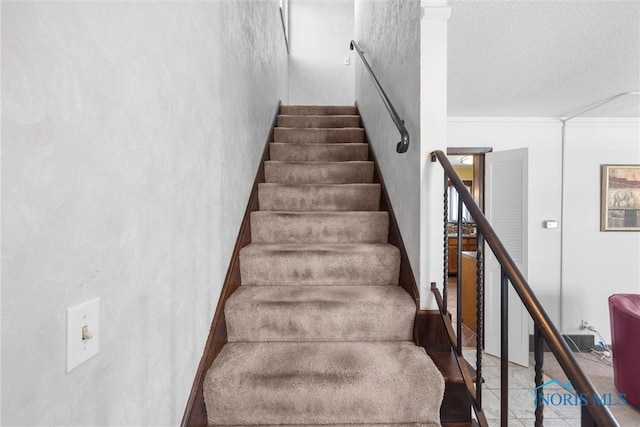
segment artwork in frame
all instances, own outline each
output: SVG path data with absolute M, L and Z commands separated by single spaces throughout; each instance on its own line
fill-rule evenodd
M 640 231 L 640 165 L 626 165 L 606 164 L 601 166 L 601 231 Z

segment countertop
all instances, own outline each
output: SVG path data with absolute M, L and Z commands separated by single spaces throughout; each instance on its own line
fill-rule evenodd
M 475 261 L 477 257 L 477 252 L 475 251 L 462 251 L 462 257 L 465 258 L 469 258 L 474 260 Z

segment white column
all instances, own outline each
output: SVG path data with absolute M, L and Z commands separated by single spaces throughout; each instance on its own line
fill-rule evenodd
M 447 21 L 452 11 L 445 1 L 422 0 L 421 34 L 420 85 L 420 154 L 421 158 L 420 167 L 421 178 L 420 193 L 420 281 L 421 309 L 438 309 L 429 284 L 435 281 L 440 289 L 444 278 L 443 265 L 444 250 L 443 233 L 443 190 L 444 182 L 442 169 L 439 163 L 432 163 L 429 154 L 436 149 L 446 152 L 447 142 Z

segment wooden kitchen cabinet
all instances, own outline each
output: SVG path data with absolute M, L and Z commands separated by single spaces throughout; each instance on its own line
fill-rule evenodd
M 476 253 L 475 250 L 472 252 L 463 252 L 462 257 L 462 323 L 475 333 L 477 333 L 477 268 Z
M 448 238 L 448 275 L 457 275 L 457 255 L 458 243 L 457 236 L 451 234 Z M 462 241 L 462 251 L 476 251 L 476 236 L 463 236 Z
M 455 275 L 457 268 L 457 238 L 448 237 L 448 275 Z

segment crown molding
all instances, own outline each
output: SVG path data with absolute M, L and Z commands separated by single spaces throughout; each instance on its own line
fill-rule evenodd
M 569 127 L 572 125 L 577 126 L 598 126 L 602 125 L 615 126 L 640 126 L 640 117 L 578 117 L 570 120 L 566 122 L 566 126 Z
M 530 125 L 535 124 L 561 126 L 562 122 L 559 118 L 551 117 L 501 117 L 479 116 L 448 116 L 447 121 L 451 124 L 459 123 L 496 125 L 507 124 L 525 124 Z M 572 119 L 565 124 L 568 126 L 600 126 L 604 125 L 629 126 L 636 126 L 640 125 L 640 118 L 634 117 L 582 117 Z
M 556 125 L 560 126 L 561 122 L 557 118 L 549 117 L 501 117 L 479 116 L 449 116 L 447 119 L 449 123 L 473 123 L 496 124 L 535 124 Z

